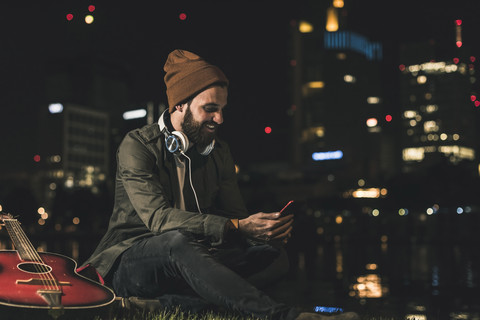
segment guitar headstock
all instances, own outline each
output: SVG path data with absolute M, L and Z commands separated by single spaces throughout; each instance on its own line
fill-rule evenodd
M 10 214 L 3 211 L 0 211 L 0 225 L 4 225 L 4 219 L 13 219 L 13 216 Z

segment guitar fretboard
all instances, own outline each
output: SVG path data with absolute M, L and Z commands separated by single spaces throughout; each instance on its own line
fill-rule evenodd
M 25 261 L 32 261 L 40 259 L 35 249 L 27 237 L 19 223 L 17 219 L 3 219 L 3 221 L 11 239 L 21 259 Z

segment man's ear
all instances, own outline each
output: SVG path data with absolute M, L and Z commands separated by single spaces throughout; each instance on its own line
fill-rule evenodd
M 177 105 L 176 104 L 175 109 L 181 113 L 182 113 L 184 109 L 183 104 L 181 105 Z

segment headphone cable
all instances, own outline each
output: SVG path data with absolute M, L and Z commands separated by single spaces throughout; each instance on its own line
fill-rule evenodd
M 181 150 L 181 154 L 187 158 L 188 159 L 189 169 L 189 179 L 190 185 L 193 191 L 197 207 L 199 213 L 202 214 L 203 214 L 200 208 L 197 195 L 195 189 L 193 185 L 192 178 L 191 163 L 191 159 L 182 151 Z

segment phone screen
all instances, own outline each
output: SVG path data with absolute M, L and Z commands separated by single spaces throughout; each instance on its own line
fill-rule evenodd
M 293 200 L 289 201 L 280 211 L 280 215 L 282 216 L 287 215 L 290 213 L 288 209 L 292 207 L 291 204 L 295 201 Z

